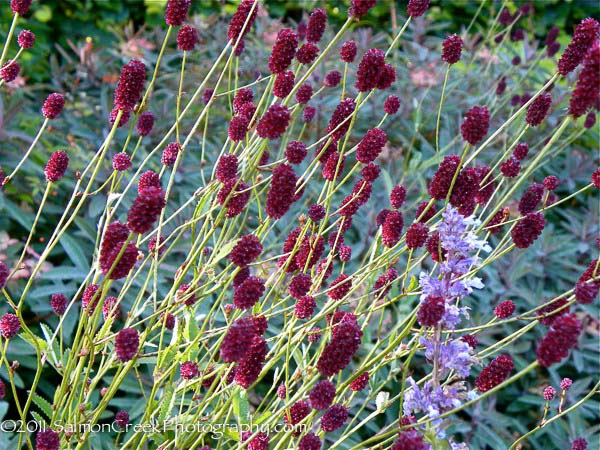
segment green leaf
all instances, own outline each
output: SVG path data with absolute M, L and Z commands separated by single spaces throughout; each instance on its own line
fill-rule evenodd
M 247 397 L 246 391 L 242 389 L 238 389 L 233 398 L 234 413 L 238 419 L 241 424 L 248 424 L 248 415 L 249 405 Z
M 173 405 L 174 384 L 171 383 L 166 386 L 163 397 L 161 399 L 160 404 L 160 411 L 158 421 L 161 424 L 166 418 Z
M 85 255 L 84 251 L 76 240 L 67 234 L 65 234 L 61 237 L 60 242 L 67 254 L 71 260 L 76 266 L 89 271 L 89 266 L 88 259 Z
M 52 405 L 45 399 L 36 393 L 34 393 L 33 396 L 33 401 L 38 407 L 43 414 L 49 419 L 51 419 L 52 415 Z

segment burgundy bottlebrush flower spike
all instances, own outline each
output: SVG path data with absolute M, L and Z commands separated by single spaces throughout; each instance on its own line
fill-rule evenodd
M 125 153 L 118 153 L 113 156 L 112 165 L 113 169 L 117 171 L 124 171 L 130 168 L 131 166 L 131 161 L 129 156 Z
M 55 182 L 60 180 L 64 175 L 68 166 L 69 160 L 68 155 L 63 151 L 55 151 L 51 156 L 45 168 L 45 174 L 47 182 Z
M 295 200 L 295 194 L 297 177 L 292 167 L 287 164 L 279 164 L 273 171 L 270 189 L 267 195 L 266 206 L 266 211 L 267 215 L 275 219 L 281 218 L 291 207 Z
M 514 364 L 512 358 L 508 355 L 500 355 L 489 363 L 479 375 L 475 382 L 477 389 L 481 392 L 485 392 L 497 386 L 507 379 L 514 368 Z
M 176 40 L 178 48 L 183 51 L 190 51 L 194 50 L 195 46 L 198 42 L 198 34 L 195 28 L 189 25 L 184 25 L 179 29 Z
M 429 6 L 430 0 L 408 0 L 407 11 L 408 15 L 414 18 L 422 16 L 427 10 Z
M 262 252 L 263 247 L 258 237 L 251 235 L 248 235 L 241 237 L 232 250 L 229 256 L 230 260 L 238 267 L 244 267 L 255 261 Z
M 357 51 L 357 46 L 353 39 L 345 42 L 342 46 L 340 50 L 340 57 L 342 61 L 348 63 L 352 63 L 356 57 Z
M 125 113 L 131 112 L 136 104 L 140 99 L 146 77 L 146 67 L 141 61 L 133 59 L 122 68 L 121 72 L 114 96 L 114 102 L 115 108 L 121 110 Z
M 273 94 L 277 97 L 282 99 L 286 97 L 292 90 L 294 86 L 295 76 L 293 71 L 289 70 L 286 70 L 277 74 L 273 87 Z
M 313 43 L 318 43 L 321 39 L 325 31 L 327 23 L 327 15 L 324 9 L 320 8 L 316 8 L 311 12 L 307 28 L 306 37 L 306 41 Z
M 294 58 L 298 44 L 298 36 L 292 29 L 284 29 L 279 32 L 269 60 L 268 67 L 272 74 L 277 74 L 288 68 Z
M 296 93 L 295 97 L 297 102 L 301 104 L 307 104 L 310 100 L 313 94 L 313 90 L 312 86 L 308 83 L 303 83 L 299 88 Z
M 59 434 L 55 431 L 49 428 L 45 428 L 37 433 L 36 438 L 36 450 L 58 450 L 60 447 L 60 438 Z
M 442 46 L 442 60 L 449 64 L 454 64 L 460 61 L 463 43 L 462 39 L 458 35 L 454 34 L 449 36 L 443 41 Z
M 164 193 L 160 187 L 151 186 L 144 189 L 140 192 L 138 186 L 138 196 L 134 201 L 127 215 L 128 222 L 127 223 L 129 230 L 135 233 L 143 234 L 151 230 L 154 222 L 156 221 L 165 205 Z
M 67 304 L 67 298 L 62 294 L 58 293 L 52 295 L 51 299 L 50 304 L 55 314 L 60 316 L 64 314 L 66 310 Z
M 126 362 L 131 360 L 137 355 L 139 347 L 139 336 L 137 330 L 130 328 L 125 328 L 120 330 L 115 339 L 115 351 L 118 359 L 122 362 Z
M 14 81 L 17 77 L 20 71 L 20 66 L 18 62 L 11 60 L 6 61 L 0 68 L 0 78 L 7 83 Z
M 270 139 L 278 139 L 285 131 L 289 124 L 291 116 L 288 108 L 284 105 L 277 103 L 271 105 L 259 122 L 256 129 L 257 133 L 261 138 Z
M 473 145 L 479 143 L 488 132 L 489 127 L 490 115 L 489 111 L 487 107 L 474 106 L 466 113 L 465 118 L 460 128 L 463 139 Z
M 346 407 L 340 404 L 337 404 L 332 406 L 326 411 L 321 420 L 321 429 L 326 432 L 334 431 L 338 429 L 344 425 L 348 418 L 348 411 Z
M 596 42 L 592 47 L 585 58 L 583 67 L 579 75 L 576 87 L 571 97 L 569 105 L 569 112 L 574 118 L 578 118 L 586 113 L 588 109 L 598 104 L 600 96 L 600 43 Z
M 5 313 L 0 319 L 0 335 L 6 339 L 11 339 L 17 335 L 21 327 L 20 321 L 18 317 L 14 314 L 10 313 Z
M 554 319 L 549 331 L 539 343 L 536 351 L 537 359 L 542 366 L 549 367 L 567 357 L 569 350 L 575 346 L 583 328 L 581 322 L 576 318 L 574 314 L 563 314 Z
M 245 35 L 249 32 L 256 18 L 259 7 L 259 3 L 255 4 L 255 0 L 242 0 L 231 20 L 228 31 L 228 39 L 234 43 L 239 39 L 243 39 Z
M 551 94 L 547 93 L 543 93 L 532 102 L 527 109 L 526 117 L 525 120 L 530 126 L 534 127 L 540 125 L 546 117 L 548 112 L 551 105 L 552 99 Z
M 600 32 L 600 24 L 592 18 L 586 18 L 576 27 L 572 41 L 567 47 L 558 62 L 558 73 L 564 76 L 573 71 L 583 60 L 589 49 L 597 39 Z
M 139 116 L 138 121 L 136 125 L 136 129 L 137 133 L 141 136 L 147 136 L 151 132 L 154 125 L 155 118 L 153 113 L 150 111 L 145 111 Z
M 33 47 L 35 40 L 35 34 L 32 32 L 28 30 L 22 30 L 19 34 L 17 40 L 18 43 L 21 48 L 26 49 Z
M 350 7 L 348 11 L 348 15 L 356 19 L 360 19 L 363 16 L 368 13 L 368 11 L 376 5 L 376 0 L 351 0 Z
M 514 243 L 518 248 L 527 248 L 540 236 L 544 228 L 546 222 L 544 217 L 541 213 L 531 212 L 522 218 L 511 231 L 511 236 Z
M 311 391 L 309 395 L 310 403 L 312 408 L 318 410 L 324 410 L 330 407 L 334 399 L 336 394 L 336 390 L 335 386 L 331 381 L 327 380 L 322 380 L 315 385 Z
M 223 183 L 230 179 L 236 178 L 238 167 L 238 159 L 236 155 L 232 154 L 223 154 L 219 159 L 216 168 L 216 178 Z
M 168 25 L 173 26 L 180 26 L 184 22 L 187 17 L 189 8 L 191 4 L 191 0 L 167 0 L 167 6 L 165 12 L 165 21 Z
M 16 14 L 18 14 L 21 16 L 25 15 L 28 12 L 32 2 L 31 0 L 10 0 L 10 7 L 12 11 Z

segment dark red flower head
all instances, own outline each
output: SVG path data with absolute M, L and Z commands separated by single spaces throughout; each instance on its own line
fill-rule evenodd
M 315 44 L 308 42 L 301 46 L 296 53 L 296 57 L 298 61 L 302 64 L 311 64 L 317 57 L 319 52 L 319 48 Z
M 387 141 L 387 134 L 381 128 L 374 128 L 366 132 L 366 133 L 358 145 L 356 153 L 356 159 L 361 162 L 367 164 L 375 160 L 380 153 Z
M 65 296 L 62 294 L 58 293 L 52 295 L 50 303 L 53 310 L 58 316 L 62 315 L 65 313 L 67 305 L 67 300 Z
M 61 94 L 57 93 L 51 93 L 47 98 L 44 103 L 42 107 L 42 112 L 43 116 L 49 119 L 53 119 L 59 116 L 63 109 L 64 105 L 64 98 Z
M 324 86 L 331 88 L 336 87 L 340 82 L 342 78 L 342 74 L 338 71 L 337 70 L 333 70 L 329 72 L 325 75 L 324 82 Z
M 550 329 L 544 337 L 539 343 L 536 352 L 538 361 L 542 366 L 549 367 L 567 357 L 570 349 L 574 347 L 583 328 L 581 322 L 576 318 L 574 314 L 563 314 L 554 319 Z
M 474 106 L 466 113 L 465 118 L 461 126 L 461 132 L 463 139 L 473 145 L 479 143 L 488 132 L 489 127 L 490 115 L 489 111 L 487 107 Z
M 536 210 L 542 198 L 544 191 L 544 186 L 539 183 L 534 183 L 527 188 L 520 200 L 518 207 L 519 211 L 523 216 Z
M 587 110 L 597 104 L 600 97 L 600 43 L 597 41 L 592 47 L 586 56 L 584 61 L 584 65 L 579 75 L 576 87 L 571 97 L 569 105 L 569 112 L 575 119 L 585 114 Z
M 238 159 L 236 155 L 230 154 L 224 154 L 219 158 L 216 169 L 216 178 L 223 183 L 230 179 L 235 178 L 237 173 L 238 167 Z
M 306 145 L 299 141 L 290 141 L 286 147 L 285 156 L 288 161 L 292 164 L 299 164 L 303 161 L 307 154 Z
M 146 188 L 140 192 L 138 186 L 138 196 L 135 200 L 128 213 L 127 219 L 128 219 L 127 225 L 131 232 L 142 234 L 152 229 L 153 224 L 158 218 L 165 205 L 164 193 L 160 187 L 150 187 Z
M 20 66 L 18 62 L 13 60 L 9 60 L 0 67 L 0 78 L 8 83 L 14 80 L 18 75 L 20 70 Z
M 334 111 L 331 118 L 326 132 L 331 133 L 332 140 L 336 141 L 340 140 L 347 132 L 350 125 L 350 117 L 354 111 L 356 106 L 354 99 L 348 98 L 341 101 Z
M 266 206 L 267 215 L 275 219 L 279 219 L 288 211 L 295 200 L 295 194 L 297 177 L 292 167 L 287 164 L 279 164 L 273 171 L 270 189 L 267 195 Z
M 127 362 L 134 358 L 138 352 L 139 346 L 139 336 L 137 330 L 130 328 L 125 328 L 120 330 L 115 339 L 115 351 L 118 359 L 122 362 Z
M 402 214 L 398 211 L 390 211 L 386 216 L 382 228 L 382 244 L 388 248 L 392 247 L 399 241 L 401 237 L 404 224 Z
M 259 277 L 249 276 L 235 289 L 234 296 L 234 305 L 240 309 L 250 309 L 258 302 L 264 293 L 265 289 L 265 281 Z
M 576 27 L 572 41 L 567 47 L 558 62 L 558 73 L 564 76 L 573 71 L 582 61 L 590 48 L 597 40 L 600 29 L 600 24 L 592 18 L 586 18 Z
M 185 51 L 192 51 L 198 42 L 198 34 L 195 28 L 191 26 L 186 24 L 180 28 L 178 32 L 176 41 L 178 46 L 180 50 Z
M 327 432 L 335 431 L 344 425 L 348 418 L 348 411 L 346 407 L 340 404 L 337 404 L 332 406 L 326 411 L 321 420 L 321 429 Z
M 277 103 L 271 105 L 259 122 L 257 126 L 257 133 L 261 138 L 270 139 L 278 139 L 285 131 L 289 124 L 291 116 L 288 108 L 284 105 Z
M 575 438 L 572 443 L 571 450 L 587 450 L 588 446 L 588 444 L 585 438 Z
M 507 379 L 514 368 L 514 364 L 512 358 L 508 355 L 500 355 L 489 363 L 489 365 L 483 369 L 476 380 L 475 384 L 480 392 L 485 392 L 500 384 Z
M 327 380 L 322 380 L 315 385 L 309 394 L 310 402 L 312 408 L 318 410 L 324 410 L 330 407 L 336 395 L 336 390 L 335 386 L 331 381 Z
M 268 66 L 271 73 L 276 74 L 281 72 L 288 68 L 294 58 L 298 44 L 298 36 L 292 29 L 283 29 L 278 33 L 276 41 L 269 60 Z
M 217 195 L 217 200 L 220 205 L 224 206 L 227 210 L 226 217 L 234 217 L 240 214 L 246 206 L 250 198 L 249 186 L 244 182 L 236 178 L 227 179 Z
M 229 256 L 230 260 L 238 267 L 244 267 L 255 261 L 262 252 L 263 247 L 259 239 L 253 234 L 242 236 L 233 248 Z
M 344 316 L 340 322 L 334 326 L 331 340 L 325 348 L 318 361 L 317 366 L 320 373 L 326 377 L 330 377 L 346 367 L 350 362 L 353 356 L 359 348 L 362 337 L 362 331 L 354 319 Z
M 551 105 L 552 99 L 551 94 L 547 93 L 543 93 L 532 102 L 527 109 L 526 117 L 525 119 L 528 124 L 533 127 L 537 126 L 542 123 L 546 116 L 548 112 Z
M 0 335 L 6 339 L 11 339 L 17 335 L 21 327 L 20 321 L 18 317 L 14 314 L 10 313 L 5 313 L 0 319 Z
M 275 96 L 283 99 L 290 93 L 294 86 L 294 82 L 295 78 L 294 72 L 290 70 L 285 70 L 285 71 L 278 73 L 275 80 L 273 89 L 273 93 Z
M 47 182 L 55 182 L 61 179 L 64 175 L 68 166 L 69 159 L 67 154 L 63 151 L 55 151 L 51 156 L 45 168 L 45 174 Z
M 228 31 L 228 39 L 234 43 L 241 37 L 243 39 L 245 35 L 249 32 L 256 18 L 259 7 L 259 2 L 254 6 L 255 0 L 242 0 L 236 12 L 231 20 Z
M 505 319 L 511 317 L 514 312 L 516 307 L 513 301 L 507 300 L 502 302 L 494 309 L 494 313 L 497 318 L 501 319 Z
M 522 218 L 511 231 L 511 236 L 513 241 L 518 248 L 527 248 L 540 236 L 544 228 L 546 222 L 542 213 L 532 212 Z
M 28 30 L 22 30 L 19 34 L 17 40 L 18 43 L 21 48 L 26 49 L 33 47 L 35 40 L 35 34 L 32 32 Z
M 125 171 L 131 167 L 131 160 L 129 155 L 121 152 L 114 155 L 112 162 L 113 169 L 117 171 Z
M 367 51 L 359 64 L 356 76 L 356 88 L 361 92 L 366 92 L 376 88 L 379 80 L 384 71 L 385 63 L 385 53 L 381 50 L 372 48 Z
M 58 433 L 50 428 L 46 428 L 38 432 L 36 438 L 36 450 L 58 450 L 60 447 L 60 437 Z
M 306 39 L 308 42 L 317 43 L 320 41 L 324 33 L 327 23 L 327 15 L 324 9 L 316 8 L 311 12 L 307 28 Z
M 368 11 L 376 5 L 376 0 L 351 0 L 351 4 L 348 11 L 348 15 L 356 19 L 360 19 L 364 15 L 368 13 Z
M 130 418 L 128 412 L 124 410 L 119 410 L 115 415 L 115 421 L 117 425 L 121 428 L 126 428 L 129 423 Z
M 352 63 L 356 57 L 357 51 L 357 45 L 353 40 L 349 40 L 343 44 L 340 50 L 340 57 L 344 62 L 348 63 Z
M 528 154 L 529 148 L 527 143 L 520 143 L 518 144 L 517 144 L 513 151 L 513 155 L 517 160 L 521 161 L 526 158 L 527 154 Z
M 310 296 L 303 296 L 298 299 L 294 311 L 294 313 L 298 319 L 307 319 L 311 317 L 316 307 L 316 303 L 314 297 Z
M 161 161 L 164 166 L 171 167 L 175 164 L 176 161 L 181 148 L 180 144 L 177 142 L 170 142 L 166 147 L 163 152 L 162 156 Z
M 311 432 L 302 437 L 298 445 L 298 450 L 322 450 L 322 443 L 318 436 Z
M 419 222 L 415 222 L 407 229 L 406 236 L 406 244 L 409 249 L 416 249 L 422 247 L 426 243 L 429 231 L 429 228 L 423 223 Z
M 445 200 L 448 194 L 451 185 L 455 175 L 460 166 L 460 157 L 456 155 L 449 155 L 444 157 L 444 158 L 435 174 L 429 187 L 429 193 L 433 199 L 440 200 Z
M 228 130 L 228 135 L 231 140 L 235 142 L 242 141 L 245 137 L 248 131 L 250 119 L 244 115 L 238 115 L 240 116 L 235 116 L 231 119 Z
M 32 1 L 30 0 L 11 0 L 10 3 L 10 7 L 13 12 L 22 16 L 26 14 L 28 11 L 31 5 Z
M 148 170 L 141 175 L 139 179 L 138 186 L 138 194 L 150 187 L 154 187 L 161 188 L 159 174 L 150 170 Z
M 449 36 L 443 41 L 442 46 L 442 60 L 449 64 L 454 64 L 460 60 L 462 51 L 463 41 L 458 35 L 454 34 Z
M 193 361 L 187 361 L 182 363 L 180 367 L 180 374 L 183 379 L 189 380 L 194 378 L 198 376 L 199 372 L 197 363 Z
M 141 61 L 133 59 L 122 68 L 121 72 L 114 96 L 114 102 L 115 108 L 127 113 L 132 111 L 136 103 L 140 100 L 146 77 L 146 67 Z
M 136 129 L 137 133 L 141 136 L 147 136 L 151 131 L 153 127 L 155 119 L 154 114 L 150 111 L 144 111 L 139 117 L 136 125 Z
M 429 296 L 421 302 L 417 315 L 418 322 L 422 326 L 434 326 L 438 324 L 444 315 L 445 309 L 445 300 L 441 297 Z
M 191 4 L 191 0 L 167 0 L 167 6 L 165 12 L 165 21 L 168 25 L 173 26 L 180 26 L 185 20 L 188 14 L 189 9 Z
M 307 104 L 310 100 L 313 94 L 313 90 L 312 86 L 308 83 L 303 83 L 299 88 L 295 96 L 297 102 L 301 104 Z
M 316 108 L 312 106 L 306 106 L 303 112 L 302 119 L 303 123 L 311 123 L 314 118 L 316 114 Z
M 86 310 L 88 315 L 92 316 L 99 302 L 101 294 L 99 291 L 99 285 L 95 284 L 90 284 L 92 285 L 87 286 L 83 293 L 82 298 L 82 306 L 84 310 Z
M 399 109 L 400 105 L 400 100 L 397 96 L 393 95 L 391 95 L 385 100 L 384 105 L 384 110 L 386 113 L 391 115 L 396 113 Z
M 427 10 L 429 6 L 430 0 L 409 0 L 407 10 L 408 15 L 414 18 L 422 16 Z

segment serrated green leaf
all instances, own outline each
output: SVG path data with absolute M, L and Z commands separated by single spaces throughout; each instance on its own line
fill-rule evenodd
M 174 384 L 168 384 L 165 389 L 164 394 L 161 399 L 159 405 L 159 409 L 160 411 L 158 420 L 161 424 L 166 418 L 173 405 Z
M 52 415 L 52 405 L 45 399 L 36 393 L 34 393 L 33 396 L 33 401 L 38 407 L 43 414 L 49 419 L 51 419 Z

